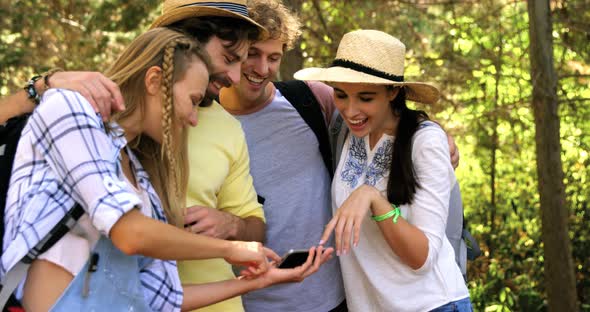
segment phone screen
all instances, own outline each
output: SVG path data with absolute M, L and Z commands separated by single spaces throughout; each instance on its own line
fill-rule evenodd
M 309 255 L 309 251 L 305 250 L 290 250 L 282 259 L 282 260 L 278 266 L 278 268 L 293 268 L 304 264 L 306 261 Z

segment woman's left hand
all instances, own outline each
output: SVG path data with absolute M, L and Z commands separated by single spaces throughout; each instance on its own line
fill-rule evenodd
M 371 207 L 374 196 L 380 196 L 379 191 L 373 187 L 364 184 L 352 192 L 349 196 L 335 213 L 331 221 L 327 224 L 319 244 L 327 242 L 332 232 L 335 231 L 335 240 L 336 252 L 338 256 L 345 254 L 350 250 L 351 236 L 353 236 L 353 245 L 357 246 L 359 241 L 361 225 Z

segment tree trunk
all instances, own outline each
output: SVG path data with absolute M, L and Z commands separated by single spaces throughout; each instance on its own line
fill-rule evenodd
M 291 50 L 287 51 L 282 58 L 282 61 L 280 69 L 280 80 L 289 80 L 293 79 L 294 73 L 299 70 L 303 67 L 304 59 L 300 48 L 301 47 L 297 46 Z
M 491 174 L 491 212 L 490 233 L 497 233 L 496 226 L 496 218 L 498 207 L 496 200 L 496 179 L 498 170 L 497 169 L 497 156 L 500 144 L 499 143 L 499 124 L 501 105 L 500 89 L 501 83 L 503 63 L 503 34 L 502 24 L 498 25 L 499 33 L 498 43 L 499 51 L 494 62 L 495 72 L 495 81 L 494 90 L 492 123 L 493 127 L 492 138 L 492 151 Z M 489 257 L 491 260 L 494 256 L 497 245 L 493 238 L 489 247 Z
M 292 50 L 288 51 L 283 55 L 280 70 L 280 80 L 289 80 L 293 79 L 293 74 L 297 71 L 303 67 L 304 60 L 300 46 L 298 41 L 295 46 Z M 283 3 L 294 12 L 299 14 L 303 0 L 284 0 Z
M 542 221 L 542 237 L 544 245 L 544 259 L 545 281 L 548 299 L 548 311 L 578 311 L 578 306 L 570 239 L 568 235 L 568 223 L 569 213 L 565 203 L 564 177 L 561 159 L 560 134 L 560 122 L 558 114 L 557 87 L 557 77 L 554 69 L 553 60 L 552 29 L 549 0 L 528 0 L 530 46 L 531 74 L 533 89 L 533 106 L 536 132 L 535 136 L 537 161 L 538 183 Z

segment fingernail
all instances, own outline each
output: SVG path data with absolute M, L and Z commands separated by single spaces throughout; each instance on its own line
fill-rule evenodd
M 340 256 L 340 251 L 338 249 L 337 254 L 337 256 Z
M 321 245 L 325 243 L 323 242 L 325 241 L 321 240 L 319 241 L 319 245 Z
M 354 247 L 357 247 L 358 245 L 358 243 L 354 243 Z

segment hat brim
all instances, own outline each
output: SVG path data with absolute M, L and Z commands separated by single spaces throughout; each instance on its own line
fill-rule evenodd
M 214 16 L 238 18 L 249 22 L 259 28 L 260 32 L 260 37 L 263 38 L 268 35 L 268 31 L 261 25 L 250 18 L 235 12 L 221 8 L 200 6 L 188 7 L 176 8 L 160 16 L 154 21 L 150 27 L 150 29 L 157 27 L 162 27 L 170 25 L 181 20 L 193 17 L 206 16 Z
M 413 101 L 428 104 L 433 104 L 437 102 L 440 96 L 438 89 L 432 85 L 420 82 L 399 82 L 379 77 L 344 67 L 335 66 L 327 68 L 306 68 L 298 71 L 294 74 L 294 78 L 299 80 L 310 81 L 336 82 L 349 83 L 377 84 L 388 85 L 403 86 L 406 90 L 406 99 Z

